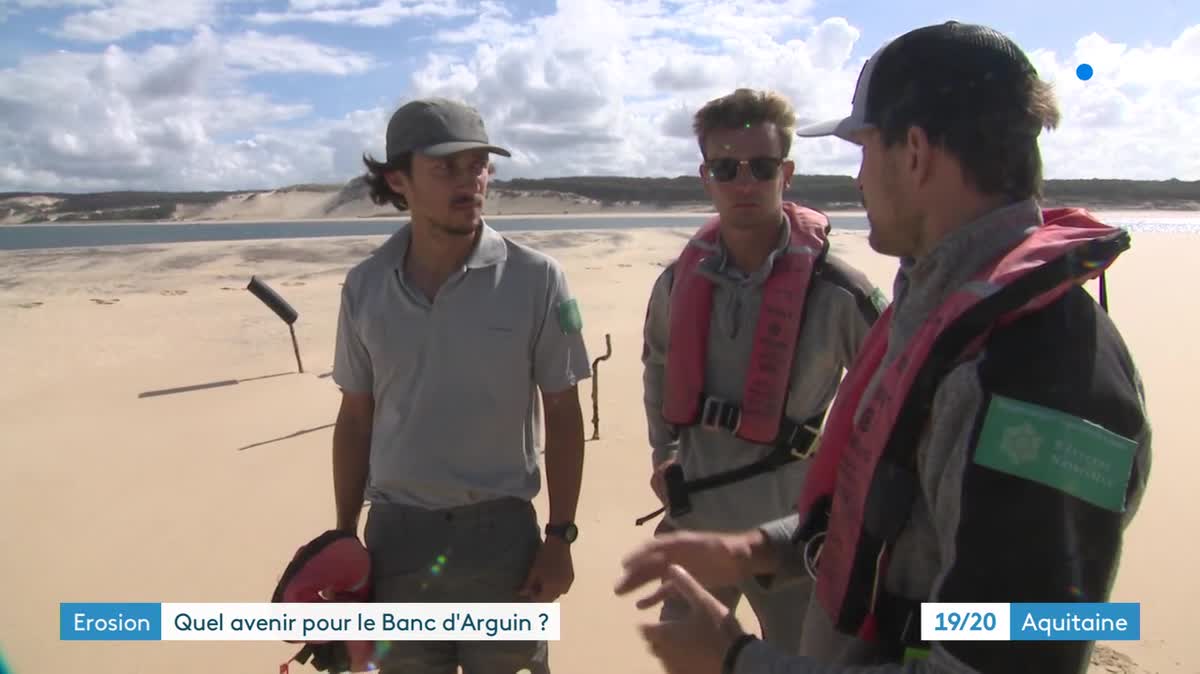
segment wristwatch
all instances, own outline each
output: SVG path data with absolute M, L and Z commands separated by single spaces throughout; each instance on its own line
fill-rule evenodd
M 569 544 L 574 542 L 578 535 L 578 529 L 573 522 L 558 524 L 553 524 L 547 523 L 545 527 L 545 532 L 547 536 L 557 536 Z

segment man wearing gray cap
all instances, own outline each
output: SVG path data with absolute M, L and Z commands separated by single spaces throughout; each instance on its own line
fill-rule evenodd
M 342 289 L 332 378 L 343 392 L 332 444 L 337 528 L 356 533 L 364 497 L 371 505 L 362 538 L 372 557 L 374 597 L 379 602 L 551 602 L 569 590 L 574 575 L 570 547 L 578 532 L 574 520 L 581 482 L 584 440 L 577 384 L 591 375 L 579 308 L 559 264 L 551 257 L 505 238 L 487 225 L 482 214 L 494 154 L 511 156 L 507 149 L 491 144 L 478 111 L 462 103 L 433 97 L 400 106 L 387 125 L 385 162 L 364 156 L 372 200 L 408 212 L 411 219 L 374 252 L 349 270 Z M 395 641 L 376 649 L 382 671 L 400 674 L 480 674 L 549 673 L 548 649 L 545 641 Z M 532 501 L 541 488 L 534 411 L 539 390 L 545 413 L 545 463 L 549 504 L 544 542 Z
M 641 607 L 678 593 L 694 609 L 688 620 L 647 626 L 642 633 L 669 673 L 792 674 L 959 672 L 1073 674 L 1086 672 L 1094 640 L 1113 637 L 1065 626 L 1050 640 L 1035 627 L 1050 617 L 1062 625 L 1101 609 L 1070 604 L 1107 602 L 1117 573 L 1124 533 L 1144 497 L 1150 466 L 1150 429 L 1140 377 L 1101 292 L 1098 304 L 1083 285 L 1101 275 L 1129 245 L 1128 232 L 1102 224 L 1081 208 L 1041 208 L 1040 132 L 1057 124 L 1055 97 L 1019 48 L 1006 37 L 986 27 L 949 22 L 910 31 L 876 52 L 862 70 L 849 117 L 798 131 L 799 136 L 835 135 L 862 147 L 859 181 L 870 221 L 870 245 L 878 252 L 901 259 L 892 304 L 874 326 L 841 386 L 793 515 L 736 534 L 663 537 L 630 556 L 616 590 L 621 595 L 657 578 L 665 582 Z M 772 588 L 809 575 L 815 579 L 813 598 L 807 606 L 798 658 L 742 630 L 726 607 L 702 589 L 749 577 Z M 1029 612 L 1016 604 L 1058 605 L 1058 610 Z

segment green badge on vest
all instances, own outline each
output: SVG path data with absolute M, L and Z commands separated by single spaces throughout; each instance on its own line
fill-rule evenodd
M 582 328 L 582 320 L 580 311 L 576 299 L 570 299 L 559 303 L 558 308 L 558 323 L 565 334 L 576 334 L 580 332 Z
M 1136 443 L 1086 420 L 1048 408 L 1000 396 L 993 396 L 985 418 L 974 460 L 978 464 L 1057 489 L 1095 505 L 1117 512 L 1124 511 L 1127 484 L 1130 478 Z

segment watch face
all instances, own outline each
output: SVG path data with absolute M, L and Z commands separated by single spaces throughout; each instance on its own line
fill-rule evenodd
M 578 534 L 578 530 L 575 524 L 567 524 L 563 525 L 547 525 L 546 530 L 547 534 L 558 536 L 568 543 L 574 542 Z

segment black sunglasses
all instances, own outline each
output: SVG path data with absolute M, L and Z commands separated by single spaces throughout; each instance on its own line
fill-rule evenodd
M 719 182 L 729 182 L 736 178 L 739 168 L 743 164 L 747 164 L 754 178 L 760 181 L 772 180 L 777 176 L 783 160 L 775 157 L 757 157 L 747 160 L 742 160 L 731 158 L 722 158 L 705 161 L 710 176 Z

